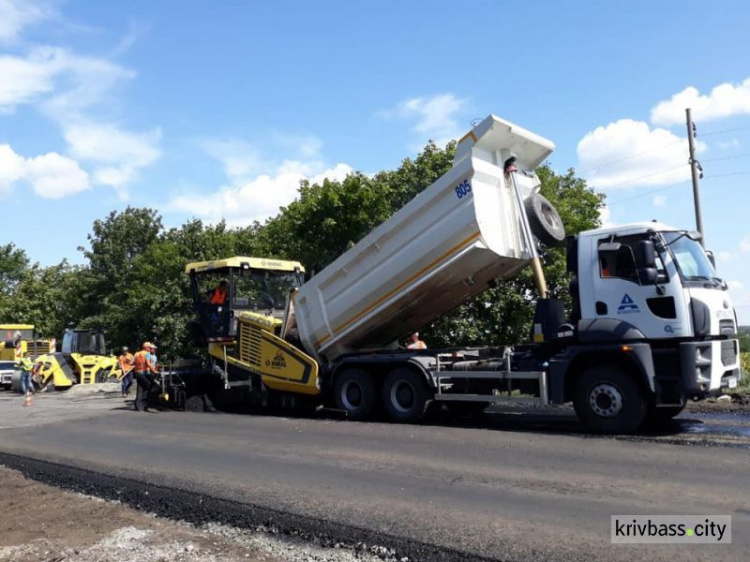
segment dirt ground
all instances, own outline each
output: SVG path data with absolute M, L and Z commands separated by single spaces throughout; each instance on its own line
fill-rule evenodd
M 139 512 L 121 504 L 65 491 L 29 480 L 16 471 L 0 467 L 0 561 L 27 562 L 137 562 L 145 561 L 176 562 L 302 562 L 306 561 L 335 562 L 373 561 L 377 557 L 348 549 L 331 549 L 275 537 L 266 533 L 210 524 L 201 528 Z

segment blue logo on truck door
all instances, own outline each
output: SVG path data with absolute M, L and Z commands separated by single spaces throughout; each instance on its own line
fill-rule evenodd
M 467 180 L 463 180 L 457 187 L 456 185 L 455 191 L 458 199 L 462 199 L 465 196 L 472 192 L 471 183 Z
M 628 294 L 625 294 L 622 299 L 620 304 L 618 308 L 618 314 L 636 313 L 640 312 L 639 308 Z

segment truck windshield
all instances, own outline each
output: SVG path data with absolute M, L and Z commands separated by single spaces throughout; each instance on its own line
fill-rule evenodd
M 691 239 L 682 232 L 665 232 L 663 234 L 673 254 L 680 273 L 684 280 L 693 281 L 717 281 L 716 273 L 705 252 L 701 245 L 697 242 Z

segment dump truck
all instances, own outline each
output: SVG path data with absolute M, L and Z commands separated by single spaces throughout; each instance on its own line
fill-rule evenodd
M 197 343 L 207 347 L 207 364 L 186 370 L 167 370 L 160 384 L 176 403 L 206 406 L 227 396 L 328 405 L 343 410 L 351 420 L 366 420 L 379 409 L 396 422 L 417 422 L 436 403 L 461 411 L 480 411 L 515 389 L 538 398 L 542 404 L 572 403 L 584 426 L 598 433 L 636 432 L 646 421 L 661 422 L 678 414 L 690 399 L 700 399 L 737 385 L 740 377 L 737 320 L 727 289 L 699 241 L 700 235 L 653 221 L 591 230 L 565 238 L 562 222 L 554 207 L 540 194 L 540 182 L 534 171 L 554 150 L 552 142 L 491 114 L 458 142 L 453 168 L 323 270 L 303 284 L 304 267 L 297 262 L 245 256 L 187 264 L 198 318 L 193 328 Z M 529 341 L 518 346 L 413 350 L 399 348 L 399 340 L 527 267 L 532 267 L 539 296 Z M 540 243 L 551 244 L 565 240 L 573 310 L 566 312 L 561 300 L 549 297 L 538 252 Z M 227 292 L 220 300 L 211 297 L 224 280 Z

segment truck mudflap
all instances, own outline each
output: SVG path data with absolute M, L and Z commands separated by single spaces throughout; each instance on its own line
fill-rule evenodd
M 568 388 L 584 370 L 593 363 L 603 364 L 608 363 L 622 364 L 627 365 L 639 374 L 643 383 L 652 393 L 656 392 L 655 378 L 656 378 L 651 346 L 647 343 L 618 344 L 589 346 L 571 346 L 562 353 L 549 361 L 549 371 L 548 387 L 550 403 L 561 404 L 571 400 L 573 388 Z

